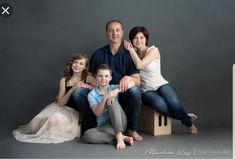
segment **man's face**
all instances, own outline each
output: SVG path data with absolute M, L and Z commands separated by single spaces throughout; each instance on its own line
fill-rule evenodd
M 109 42 L 114 44 L 116 43 L 120 43 L 122 40 L 123 34 L 124 36 L 124 30 L 123 32 L 122 26 L 121 24 L 117 22 L 112 22 L 114 23 L 111 23 L 108 25 L 106 33 L 108 38 Z

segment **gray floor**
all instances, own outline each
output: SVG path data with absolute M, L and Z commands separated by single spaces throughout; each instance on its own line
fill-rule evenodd
M 135 142 L 135 145 L 131 147 L 128 146 L 125 150 L 116 150 L 114 145 L 110 145 L 100 144 L 99 145 L 85 144 L 82 139 L 75 139 L 75 140 L 58 144 L 38 144 L 22 143 L 17 141 L 12 137 L 10 133 L 1 133 L 0 154 L 0 158 L 232 158 L 232 130 L 223 128 L 205 128 L 199 127 L 199 133 L 196 135 L 191 135 L 186 133 L 186 129 L 182 128 L 179 124 L 174 124 L 173 131 L 172 135 L 160 136 L 153 136 L 142 133 L 144 140 L 140 142 Z

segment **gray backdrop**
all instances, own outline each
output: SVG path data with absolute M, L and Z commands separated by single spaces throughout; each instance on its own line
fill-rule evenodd
M 199 117 L 197 124 L 200 127 L 232 127 L 232 64 L 235 63 L 235 17 L 235 1 L 231 0 L 147 0 L 125 0 L 120 1 L 114 0 L 99 0 L 95 1 L 85 0 L 37 0 L 22 0 L 20 1 L 8 1 L 14 6 L 14 12 L 11 18 L 0 18 L 0 81 L 1 98 L 0 102 L 1 112 L 0 116 L 2 133 L 4 131 L 9 132 L 18 125 L 26 123 L 44 107 L 48 104 L 52 102 L 57 94 L 59 79 L 63 73 L 66 62 L 70 56 L 79 51 L 86 53 L 90 56 L 94 50 L 106 44 L 107 40 L 105 36 L 105 25 L 108 20 L 113 19 L 118 19 L 123 22 L 125 31 L 125 39 L 132 27 L 138 25 L 144 25 L 149 29 L 150 35 L 150 43 L 159 47 L 162 59 L 162 75 L 173 84 L 188 111 L 197 113 Z

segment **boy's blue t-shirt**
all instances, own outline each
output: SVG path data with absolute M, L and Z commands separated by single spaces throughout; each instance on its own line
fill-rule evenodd
M 91 90 L 87 97 L 88 99 L 88 100 L 90 107 L 93 107 L 98 105 L 102 100 L 104 95 L 103 95 L 101 91 L 100 91 L 98 86 L 97 86 Z M 103 125 L 106 121 L 110 119 L 109 113 L 108 110 L 107 105 L 106 105 L 103 112 L 103 115 L 99 117 L 97 117 L 97 124 L 98 126 Z M 115 89 L 119 87 L 119 85 L 109 85 L 108 87 L 108 91 L 114 90 Z

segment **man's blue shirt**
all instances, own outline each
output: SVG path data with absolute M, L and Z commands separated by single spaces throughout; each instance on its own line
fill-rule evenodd
M 97 67 L 102 64 L 107 64 L 112 70 L 112 79 L 110 82 L 110 84 L 119 84 L 119 81 L 126 75 L 130 76 L 131 75 L 135 74 L 139 74 L 139 70 L 137 70 L 128 51 L 128 49 L 127 51 L 122 43 L 118 50 L 118 51 L 114 56 L 111 52 L 110 49 L 110 45 L 107 45 L 95 51 L 92 55 L 90 60 L 89 71 L 90 72 L 94 74 L 95 74 L 96 70 Z

